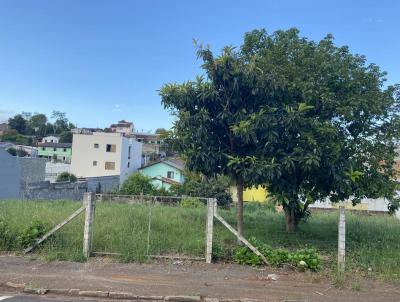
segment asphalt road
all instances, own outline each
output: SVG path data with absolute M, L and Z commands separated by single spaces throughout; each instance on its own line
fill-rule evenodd
M 76 302 L 80 301 L 91 302 L 97 302 L 98 300 L 75 299 L 55 298 L 41 297 L 21 296 L 15 295 L 17 296 L 5 295 L 0 294 L 0 301 L 3 302 L 53 302 L 51 301 L 58 302 Z

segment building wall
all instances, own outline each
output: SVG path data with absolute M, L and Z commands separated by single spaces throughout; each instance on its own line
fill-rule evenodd
M 41 158 L 17 157 L 17 159 L 20 165 L 21 169 L 21 186 L 23 187 L 31 183 L 33 183 L 40 182 L 45 180 L 46 160 L 46 159 Z
M 38 147 L 38 155 L 42 157 L 53 157 L 53 155 L 56 155 L 58 159 L 62 159 L 63 157 L 70 158 L 71 158 L 72 154 L 72 150 L 71 148 L 56 148 L 55 152 L 53 147 Z
M 121 151 L 126 147 L 122 146 L 123 142 L 123 138 L 122 134 L 116 133 L 106 133 L 94 132 L 92 135 L 78 134 L 73 135 L 71 167 L 71 173 L 75 174 L 78 177 L 90 177 L 103 176 L 120 175 L 121 161 Z M 105 162 L 115 162 L 115 170 L 105 170 Z M 106 152 L 106 144 L 114 144 L 116 148 L 115 152 Z M 98 148 L 93 147 L 95 144 L 99 144 Z M 92 165 L 95 160 L 98 165 Z M 124 140 L 125 144 L 128 140 Z
M 141 169 L 140 172 L 145 175 L 151 178 L 159 176 L 163 177 L 167 177 L 167 172 L 169 171 L 173 171 L 174 173 L 174 177 L 172 178 L 171 179 L 177 182 L 182 183 L 183 181 L 183 177 L 182 173 L 183 172 L 178 169 L 166 164 L 162 162 L 155 164 Z M 155 185 L 157 185 L 161 182 L 157 181 L 159 182 L 154 182 Z
M 11 156 L 9 153 L 4 150 L 0 149 L 0 199 L 18 199 L 20 193 L 21 171 L 20 164 L 16 157 Z
M 70 164 L 64 163 L 55 163 L 48 161 L 46 162 L 45 179 L 46 181 L 55 182 L 59 174 L 63 173 L 64 172 L 70 172 L 71 166 Z
M 59 137 L 53 136 L 45 136 L 47 137 L 43 137 L 42 142 L 43 143 L 47 142 L 49 143 L 53 142 L 54 143 L 59 143 Z
M 259 187 L 246 188 L 243 193 L 243 201 L 248 202 L 254 201 L 259 202 L 265 202 L 266 200 L 267 195 L 267 191 L 266 189 L 261 187 L 262 186 L 257 186 Z M 237 190 L 236 186 L 231 186 L 230 189 L 231 196 L 233 201 L 237 203 Z
M 133 139 L 129 139 L 123 136 L 122 150 L 121 155 L 121 163 L 120 182 L 121 184 L 133 173 L 138 170 L 141 166 L 142 144 Z M 129 150 L 129 145 L 130 147 L 130 153 Z

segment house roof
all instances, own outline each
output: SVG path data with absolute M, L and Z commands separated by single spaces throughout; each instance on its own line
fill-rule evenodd
M 175 180 L 160 176 L 155 176 L 157 177 L 153 177 L 152 179 L 156 179 L 163 182 L 173 185 L 179 185 L 180 183 L 176 181 Z
M 70 143 L 58 143 L 46 142 L 44 143 L 38 143 L 38 146 L 41 147 L 45 147 L 62 148 L 71 148 L 72 146 L 72 144 Z
M 112 124 L 111 123 L 110 128 L 123 127 L 129 127 L 133 125 L 133 123 L 132 122 L 128 122 L 124 120 L 119 121 L 117 124 Z
M 167 159 L 151 163 L 145 166 L 140 168 L 140 169 L 144 169 L 148 167 L 162 163 L 166 164 L 179 170 L 183 171 L 184 169 L 184 164 L 183 160 L 176 158 L 171 158 Z

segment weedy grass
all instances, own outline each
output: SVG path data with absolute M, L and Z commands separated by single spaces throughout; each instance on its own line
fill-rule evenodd
M 119 253 L 121 261 L 147 261 L 147 255 L 173 255 L 204 256 L 205 240 L 206 207 L 191 208 L 167 205 L 154 205 L 150 207 L 145 204 L 98 203 L 96 207 L 93 247 L 93 251 Z M 346 211 L 346 272 L 375 277 L 385 280 L 393 280 L 400 281 L 400 220 L 386 215 L 363 215 Z M 253 237 L 274 248 L 283 248 L 291 250 L 309 248 L 315 248 L 322 255 L 327 256 L 328 260 L 325 264 L 333 273 L 336 269 L 337 245 L 337 228 L 338 216 L 337 212 L 314 212 L 306 222 L 300 224 L 299 231 L 293 234 L 286 233 L 283 213 L 274 213 L 273 208 L 261 205 L 247 204 L 245 208 L 245 238 Z M 60 222 L 81 206 L 81 202 L 65 201 L 0 201 L 0 250 L 22 251 L 23 246 L 19 238 L 32 225 L 32 221 L 40 221 L 49 228 Z M 37 249 L 34 253 L 49 259 L 83 261 L 82 246 L 84 215 L 80 215 Z M 232 255 L 232 251 L 236 246 L 236 238 L 216 220 L 215 223 L 214 243 L 217 259 Z M 235 226 L 235 209 L 219 209 L 220 214 L 231 224 Z M 148 237 L 149 219 L 151 219 L 150 235 Z

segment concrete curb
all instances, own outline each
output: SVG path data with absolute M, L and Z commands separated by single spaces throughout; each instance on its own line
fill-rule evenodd
M 179 295 L 173 296 L 140 296 L 130 292 L 99 291 L 75 289 L 56 289 L 36 288 L 20 283 L 6 282 L 1 286 L 13 289 L 13 290 L 29 294 L 44 295 L 49 294 L 65 296 L 105 298 L 119 300 L 133 300 L 147 302 L 161 302 L 159 301 L 168 302 L 266 302 L 266 300 L 252 299 L 245 298 L 239 299 L 221 299 L 208 297 Z

